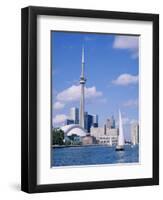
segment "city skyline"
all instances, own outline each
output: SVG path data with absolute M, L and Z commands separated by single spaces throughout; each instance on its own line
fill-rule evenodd
M 92 114 L 97 114 L 99 117 L 99 123 L 102 127 L 108 117 L 114 115 L 117 120 L 117 114 L 119 107 L 122 111 L 124 124 L 129 124 L 133 121 L 138 121 L 138 37 L 100 34 L 95 34 L 60 32 L 53 32 L 52 35 L 52 101 L 53 105 L 52 116 L 52 122 L 54 126 L 61 126 L 68 117 L 68 110 L 72 107 L 79 107 L 80 95 L 80 89 L 79 80 L 81 68 L 81 49 L 84 44 L 85 50 L 85 75 L 88 80 L 85 89 L 85 110 Z M 66 70 L 69 66 L 70 70 Z
M 89 133 L 90 133 L 90 129 L 93 125 L 93 127 L 98 127 L 98 115 L 94 115 L 85 111 L 84 114 L 84 124 L 83 128 Z M 71 110 L 70 111 L 68 117 L 65 121 L 63 125 L 77 124 L 80 125 L 79 120 L 80 116 L 79 112 L 79 108 L 73 107 L 69 109 Z

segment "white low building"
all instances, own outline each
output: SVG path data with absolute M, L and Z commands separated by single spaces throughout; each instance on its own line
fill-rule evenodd
M 118 129 L 116 128 L 112 129 L 108 128 L 107 129 L 105 125 L 104 127 L 91 127 L 91 131 L 90 132 L 91 136 L 94 136 L 96 139 L 98 143 L 99 144 L 108 145 L 113 146 L 111 145 L 116 145 L 118 140 Z
M 64 131 L 65 136 L 77 135 L 78 136 L 83 137 L 87 135 L 87 134 L 86 130 L 79 125 L 77 124 L 72 124 L 64 126 L 63 127 L 62 125 L 61 130 Z

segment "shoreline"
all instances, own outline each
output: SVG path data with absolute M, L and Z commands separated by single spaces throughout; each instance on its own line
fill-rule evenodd
M 109 145 L 105 144 L 106 145 L 98 144 L 89 144 L 87 145 L 51 145 L 52 148 L 61 148 L 74 147 L 85 147 L 98 146 L 112 147 L 116 146 L 115 145 L 111 145 L 113 146 Z M 132 145 L 130 144 L 124 144 L 130 146 Z
M 98 144 L 89 144 L 87 145 L 52 145 L 52 148 L 60 148 L 73 147 L 82 147 L 95 146 L 102 146 Z M 107 145 L 102 145 L 105 146 L 109 146 Z

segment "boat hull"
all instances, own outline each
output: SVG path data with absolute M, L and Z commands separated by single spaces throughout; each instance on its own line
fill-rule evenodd
M 116 149 L 114 150 L 119 151 L 124 151 L 124 146 L 116 146 Z

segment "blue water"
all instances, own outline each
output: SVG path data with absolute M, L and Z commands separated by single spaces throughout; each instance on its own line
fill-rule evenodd
M 125 150 L 123 151 L 115 151 L 115 147 L 103 146 L 98 146 L 74 147 L 52 148 L 52 166 L 70 166 L 87 165 L 106 164 L 127 163 L 132 163 L 139 162 L 139 153 L 138 146 L 131 147 L 130 145 L 125 145 Z

